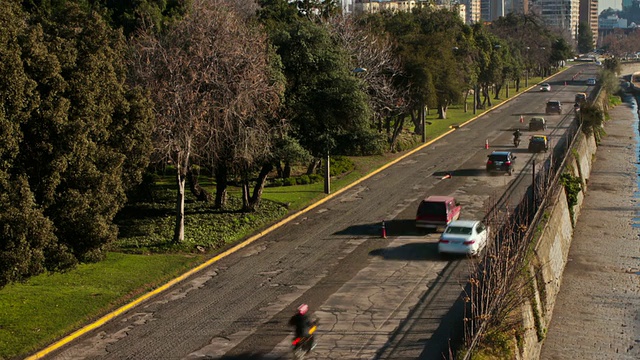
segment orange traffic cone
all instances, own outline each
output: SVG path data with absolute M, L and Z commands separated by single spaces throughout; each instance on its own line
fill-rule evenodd
M 383 219 L 382 224 L 382 238 L 387 238 L 386 231 L 385 222 Z
M 487 138 L 485 141 L 485 149 L 489 149 L 489 142 Z
M 524 119 L 523 115 L 520 115 L 519 121 L 520 123 L 524 123 Z

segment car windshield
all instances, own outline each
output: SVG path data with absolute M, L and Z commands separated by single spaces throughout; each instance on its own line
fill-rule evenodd
M 462 235 L 471 235 L 472 233 L 472 229 L 471 227 L 457 226 L 449 226 L 445 231 L 445 233 L 451 234 Z

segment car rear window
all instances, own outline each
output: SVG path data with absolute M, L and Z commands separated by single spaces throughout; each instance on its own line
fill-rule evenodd
M 446 214 L 446 210 L 445 203 L 443 202 L 429 202 L 423 201 L 419 206 L 418 212 L 421 214 Z
M 505 155 L 497 155 L 493 154 L 489 156 L 489 159 L 492 161 L 507 161 L 507 156 Z
M 547 104 L 547 105 L 552 106 L 558 106 L 560 104 L 559 101 L 549 101 Z
M 446 228 L 445 233 L 463 235 L 471 235 L 472 233 L 472 228 L 468 227 L 456 226 L 450 226 Z

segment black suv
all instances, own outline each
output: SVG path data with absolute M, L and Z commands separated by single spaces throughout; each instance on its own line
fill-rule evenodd
M 496 172 L 505 172 L 509 175 L 512 175 L 514 168 L 516 156 L 512 152 L 506 151 L 495 151 L 488 155 L 488 161 L 487 159 L 486 168 L 487 172 L 491 173 Z
M 554 113 L 561 114 L 562 112 L 562 105 L 560 101 L 555 100 L 551 100 L 546 103 L 546 112 L 547 114 Z

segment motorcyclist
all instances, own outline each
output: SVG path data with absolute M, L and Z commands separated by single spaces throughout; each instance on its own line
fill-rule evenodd
M 513 133 L 514 140 L 519 140 L 521 136 L 521 134 L 520 129 L 516 129 Z
M 302 304 L 297 308 L 297 312 L 290 318 L 289 323 L 291 326 L 295 326 L 295 333 L 296 337 L 308 337 L 310 329 L 314 326 L 314 321 L 312 321 L 308 314 L 309 308 L 307 304 Z M 311 336 L 312 344 L 312 348 L 315 347 L 315 337 Z

